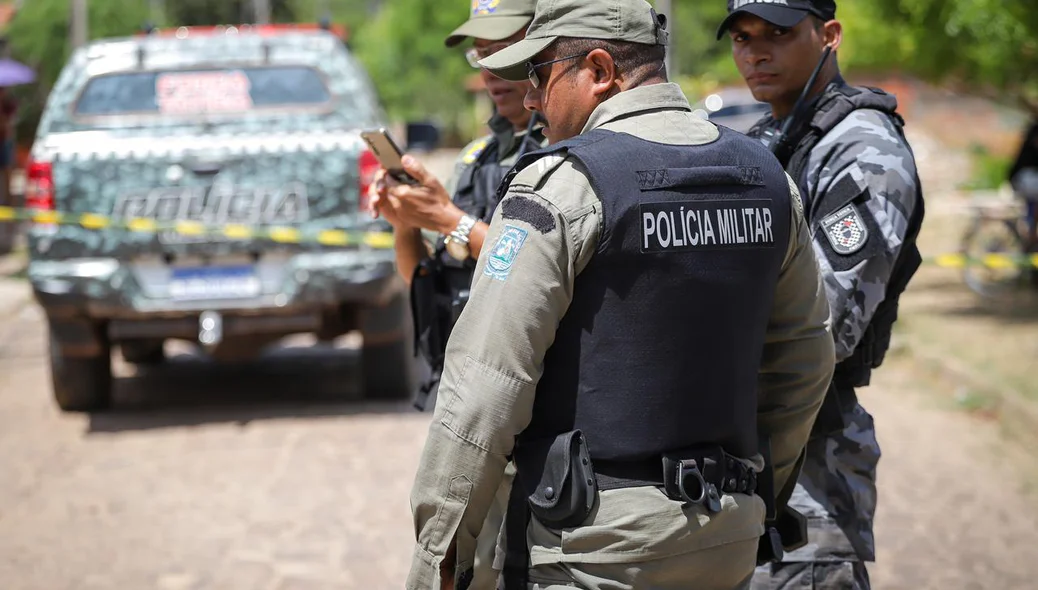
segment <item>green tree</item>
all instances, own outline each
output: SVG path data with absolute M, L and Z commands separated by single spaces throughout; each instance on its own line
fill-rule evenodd
M 225 0 L 221 2 L 214 2 L 210 0 L 175 0 L 166 4 L 168 22 L 184 26 L 198 26 L 222 24 L 238 24 L 255 22 L 254 15 L 253 0 Z M 297 0 L 269 0 L 271 22 L 295 22 L 297 18 Z
M 701 95 L 707 93 L 721 83 L 731 83 L 739 78 L 731 57 L 730 42 L 727 38 L 716 40 L 716 30 L 727 14 L 726 2 L 722 0 L 672 0 L 672 14 L 667 15 L 671 32 L 671 44 L 668 50 L 671 56 L 671 78 L 680 83 L 693 102 Z
M 8 38 L 12 56 L 33 68 L 37 73 L 37 83 L 15 89 L 14 94 L 18 97 L 21 107 L 18 135 L 23 140 L 30 139 L 34 134 L 44 102 L 52 86 L 70 54 L 70 13 L 68 0 L 33 0 L 24 4 L 10 24 Z M 148 8 L 146 3 L 129 3 L 119 0 L 91 0 L 88 5 L 89 38 L 98 38 L 134 34 L 148 18 Z
M 950 84 L 968 92 L 1017 102 L 1038 115 L 1038 12 L 1034 8 L 1034 0 L 872 0 L 872 4 L 879 19 L 876 24 L 896 31 L 898 39 L 896 57 L 908 70 L 929 80 Z
M 476 71 L 468 65 L 460 48 L 448 49 L 442 44 L 447 35 L 467 18 L 467 3 L 456 0 L 431 2 L 424 0 L 395 0 L 383 4 L 377 15 L 355 36 L 355 47 L 358 55 L 369 71 L 390 116 L 399 119 L 432 118 L 438 120 L 449 130 L 456 130 L 470 102 L 464 83 L 465 79 Z
M 725 0 L 672 0 L 672 33 L 671 60 L 680 82 L 692 101 L 722 84 L 737 84 L 741 81 L 731 55 L 731 41 L 726 37 L 716 38 L 717 28 L 727 15 L 727 6 Z M 912 42 L 903 35 L 900 28 L 885 21 L 887 14 L 877 3 L 889 0 L 857 0 L 841 2 L 837 16 L 844 23 L 845 39 L 839 53 L 840 65 L 848 72 L 886 70 L 902 66 L 906 55 L 911 55 Z
M 70 13 L 68 0 L 33 0 L 24 4 L 8 27 L 7 37 L 12 56 L 33 68 L 39 77 L 36 84 L 13 89 L 22 106 L 18 132 L 23 141 L 33 137 L 46 97 L 69 56 Z M 145 23 L 151 20 L 150 3 L 145 0 L 89 0 L 88 30 L 90 39 L 125 36 L 138 32 Z M 229 0 L 225 2 L 214 2 L 210 0 L 168 0 L 164 3 L 168 13 L 156 24 L 168 26 L 230 24 L 252 21 L 251 0 Z M 349 25 L 352 29 L 362 28 L 369 6 L 368 0 L 271 0 L 272 22 L 316 22 L 320 5 L 327 5 L 336 22 Z

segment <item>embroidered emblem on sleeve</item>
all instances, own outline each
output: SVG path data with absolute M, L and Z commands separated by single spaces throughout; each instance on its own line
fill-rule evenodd
M 853 204 L 850 204 L 823 219 L 821 224 L 826 236 L 836 253 L 843 255 L 850 255 L 860 250 L 865 244 L 869 236 L 868 230 L 859 212 Z
M 505 281 L 509 275 L 516 259 L 528 235 L 526 230 L 507 224 L 502 234 L 490 252 L 483 273 L 485 275 L 498 280 Z

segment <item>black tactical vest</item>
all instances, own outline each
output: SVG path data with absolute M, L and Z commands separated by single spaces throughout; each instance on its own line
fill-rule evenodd
M 544 371 L 538 385 L 531 424 L 520 437 L 518 445 L 580 428 L 596 460 L 633 461 L 700 444 L 717 444 L 733 455 L 748 457 L 757 452 L 756 420 L 758 370 L 777 277 L 787 251 L 791 213 L 788 183 L 778 162 L 758 142 L 724 128 L 719 139 L 703 146 L 671 146 L 599 129 L 521 158 L 511 175 L 547 154 L 564 152 L 582 163 L 602 204 L 603 228 L 598 246 L 587 267 L 576 277 L 572 302 L 544 359 Z
M 810 220 L 821 219 L 833 212 L 826 201 L 844 203 L 845 199 L 824 199 L 816 204 L 807 199 L 808 189 L 807 168 L 811 152 L 820 140 L 856 109 L 873 109 L 888 114 L 894 122 L 900 136 L 904 139 L 904 120 L 897 111 L 897 102 L 895 97 L 878 88 L 849 86 L 839 80 L 828 86 L 815 105 L 810 120 L 799 126 L 795 125 L 792 140 L 785 143 L 790 147 L 776 151 L 776 155 L 789 174 L 798 184 L 805 198 L 805 210 Z M 871 371 L 881 365 L 889 347 L 893 326 L 897 319 L 899 297 L 923 261 L 916 242 L 924 215 L 924 204 L 921 183 L 917 175 L 915 180 L 918 196 L 898 259 L 894 264 L 883 302 L 878 307 L 860 342 L 851 356 L 837 364 L 833 382 L 840 390 L 866 386 L 870 383 Z M 775 121 L 768 116 L 758 122 L 748 133 L 752 137 L 760 137 L 763 129 Z
M 423 411 L 430 407 L 430 399 L 438 385 L 449 335 L 467 301 L 476 262 L 472 257 L 459 262 L 446 252 L 444 237 L 440 236 L 435 245 L 433 255 L 419 263 L 412 278 L 410 294 L 414 332 L 415 350 L 429 365 L 429 374 L 419 385 L 414 404 L 416 408 Z M 473 162 L 463 170 L 451 201 L 469 215 L 489 224 L 500 198 L 498 188 L 510 167 L 499 162 L 500 152 L 499 138 L 491 138 Z M 521 153 L 530 152 L 539 148 L 544 133 L 539 129 L 533 129 L 531 125 L 518 148 Z

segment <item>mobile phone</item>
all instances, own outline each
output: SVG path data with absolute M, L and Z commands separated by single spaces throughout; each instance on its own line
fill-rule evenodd
M 405 172 L 401 159 L 403 154 L 385 128 L 380 128 L 376 130 L 363 131 L 361 136 L 367 144 L 382 166 L 390 176 L 399 182 L 414 185 L 418 185 L 418 181 Z

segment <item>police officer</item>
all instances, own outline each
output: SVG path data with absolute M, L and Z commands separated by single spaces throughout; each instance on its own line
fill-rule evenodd
M 405 170 L 420 182 L 417 187 L 393 183 L 381 172 L 371 204 L 372 212 L 386 217 L 395 227 L 397 269 L 410 285 L 419 352 L 431 368 L 429 377 L 420 387 L 415 406 L 424 411 L 435 398 L 446 342 L 458 313 L 465 304 L 474 269 L 496 202 L 496 188 L 519 155 L 547 144 L 538 122 L 522 104 L 530 83 L 505 81 L 482 70 L 481 74 L 495 111 L 488 124 L 492 132 L 463 148 L 445 187 L 413 157 L 404 157 Z M 478 69 L 478 61 L 520 40 L 533 17 L 535 0 L 473 1 L 469 19 L 450 34 L 444 44 L 454 48 L 471 37 L 474 43 L 465 53 L 470 64 Z M 499 498 L 489 512 L 479 539 L 473 589 L 493 589 L 499 573 L 493 567 L 499 531 L 503 522 L 513 468 L 509 465 Z M 429 232 L 434 245 L 431 255 L 425 244 Z
M 471 298 L 451 334 L 439 396 L 411 496 L 416 542 L 407 588 L 468 587 L 477 536 L 511 457 L 518 469 L 505 527 L 504 588 L 580 588 L 731 589 L 749 583 L 770 503 L 794 473 L 832 372 L 833 347 L 824 292 L 794 184 L 760 143 L 697 118 L 678 85 L 667 83 L 665 67 L 666 23 L 644 0 L 542 0 L 525 39 L 479 63 L 504 79 L 531 81 L 525 105 L 543 115 L 550 146 L 520 159 L 505 181 L 477 266 Z
M 1025 252 L 1033 252 L 1038 251 L 1038 121 L 1034 121 L 1025 134 L 1019 151 L 1015 160 L 1008 173 L 1008 179 L 1016 194 L 1024 200 L 1026 209 L 1026 216 L 1028 229 L 1025 245 Z M 1032 284 L 1038 286 L 1038 271 L 1032 268 L 1030 273 Z
M 372 186 L 371 210 L 375 216 L 382 215 L 395 227 L 397 270 L 410 285 L 418 349 L 431 368 L 431 376 L 419 389 L 416 406 L 423 410 L 435 394 L 447 339 L 454 322 L 466 302 L 476 258 L 479 254 L 490 217 L 494 210 L 497 185 L 520 154 L 544 145 L 545 141 L 538 122 L 522 105 L 528 82 L 507 82 L 486 73 L 481 74 L 495 111 L 488 124 L 493 133 L 474 141 L 462 150 L 453 175 L 444 186 L 413 156 L 403 157 L 404 169 L 419 182 L 417 186 L 395 183 L 381 171 Z M 472 1 L 470 18 L 445 39 L 446 47 L 456 47 L 471 37 L 474 43 L 465 53 L 470 65 L 478 69 L 478 60 L 494 53 L 522 38 L 533 16 L 535 0 Z M 426 240 L 434 243 L 431 255 Z
M 880 454 L 872 418 L 858 402 L 855 389 L 869 384 L 871 372 L 882 363 L 897 314 L 898 298 L 922 260 L 915 243 L 923 215 L 923 200 L 912 151 L 904 136 L 895 98 L 879 89 L 851 87 L 842 79 L 835 55 L 843 36 L 833 0 L 800 0 L 772 1 L 728 0 L 729 15 L 718 30 L 718 37 L 730 35 L 734 61 L 756 99 L 769 103 L 773 110 L 749 132 L 770 147 L 799 186 L 831 307 L 837 362 L 834 378 L 807 448 L 807 457 L 789 505 L 808 517 L 809 546 L 785 555 L 781 563 L 759 569 L 753 588 L 869 588 L 866 561 L 875 561 L 873 519 L 876 508 L 876 470 Z

